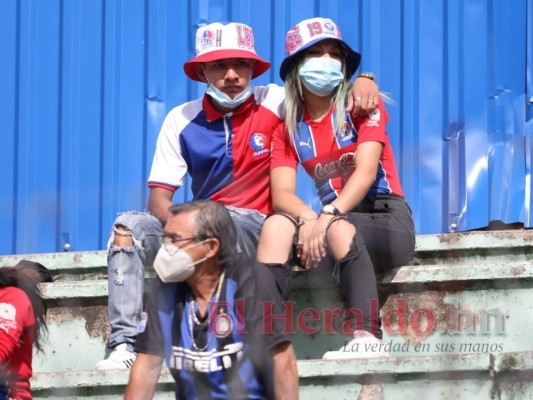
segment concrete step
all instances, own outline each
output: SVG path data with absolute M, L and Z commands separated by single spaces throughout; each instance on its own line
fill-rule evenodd
M 433 399 L 524 399 L 533 398 L 533 352 L 491 354 L 483 353 L 456 355 L 397 357 L 363 360 L 326 361 L 320 360 L 298 361 L 298 368 L 300 379 L 300 399 L 356 399 L 365 385 L 379 384 L 385 399 L 399 399 L 416 398 Z M 60 398 L 65 399 L 117 399 L 122 395 L 129 378 L 129 371 L 104 371 L 87 370 L 72 372 L 48 372 L 36 373 L 32 381 L 34 399 Z M 161 376 L 155 399 L 174 399 L 173 380 L 166 369 Z
M 521 274 L 512 274 L 513 265 L 501 267 L 488 265 L 476 267 L 458 265 L 448 268 L 435 267 L 432 274 L 429 267 L 410 266 L 400 268 L 397 273 L 381 281 L 379 286 L 383 305 L 381 311 L 384 328 L 384 341 L 400 348 L 402 354 L 435 354 L 452 351 L 463 353 L 475 350 L 525 351 L 531 349 L 527 328 L 533 328 L 531 302 L 533 264 L 525 264 Z M 88 369 L 105 357 L 108 334 L 107 311 L 107 280 L 88 281 L 71 281 L 43 284 L 43 292 L 48 299 L 49 343 L 46 356 L 37 355 L 35 362 L 36 370 L 49 371 Z M 292 336 L 299 359 L 320 358 L 327 351 L 339 348 L 349 339 L 340 334 L 343 319 L 335 318 L 329 326 L 326 313 L 344 309 L 338 285 L 330 276 L 320 276 L 299 272 L 295 277 L 291 299 L 292 308 L 287 304 L 285 317 L 287 330 Z M 82 350 L 88 355 L 78 360 L 77 353 Z M 310 309 L 315 310 L 316 318 L 309 315 Z
M 56 280 L 73 280 L 96 279 L 103 279 L 107 278 L 107 255 L 105 250 L 98 251 L 84 251 L 71 253 L 67 252 L 61 253 L 42 253 L 0 256 L 0 267 L 5 266 L 11 266 L 23 259 L 40 262 L 48 268 L 52 273 Z
M 461 282 L 466 283 L 501 280 L 508 281 L 527 280 L 533 278 L 533 264 L 529 261 L 524 261 L 485 263 L 478 265 L 470 263 L 465 264 L 431 265 L 411 265 L 401 267 L 379 277 L 379 284 L 382 288 L 398 286 L 404 289 L 408 286 L 416 286 L 420 284 L 437 287 L 441 284 L 452 282 Z M 76 281 L 57 281 L 53 283 L 41 285 L 46 298 L 51 300 L 66 299 L 74 299 L 107 297 L 107 280 L 101 279 L 91 279 Z M 323 276 L 304 272 L 296 272 L 294 284 L 295 288 L 330 286 L 337 286 L 335 282 Z
M 527 262 L 533 260 L 533 230 L 513 230 L 511 231 L 480 231 L 461 233 L 430 235 L 417 235 L 415 255 L 411 265 L 415 266 L 432 265 L 474 265 L 478 266 L 488 261 L 495 264 L 505 265 L 510 262 L 514 263 L 517 268 L 515 272 L 520 273 L 520 262 Z M 76 252 L 9 255 L 0 256 L 0 267 L 13 265 L 22 259 L 26 259 L 40 262 L 47 266 L 59 280 L 105 279 L 107 277 L 106 260 L 106 250 Z M 150 269 L 149 275 L 154 273 Z
M 378 277 L 385 344 L 393 355 L 388 361 L 378 360 L 351 362 L 318 361 L 327 350 L 336 350 L 350 339 L 340 334 L 343 320 L 335 317 L 330 324 L 327 315 L 344 308 L 338 285 L 332 277 L 303 272 L 294 274 L 293 292 L 286 312 L 287 324 L 293 327 L 293 340 L 299 361 L 303 398 L 355 398 L 361 387 L 362 377 L 382 375 L 387 392 L 398 393 L 391 398 L 408 398 L 405 393 L 420 394 L 422 398 L 442 398 L 439 393 L 458 393 L 454 398 L 529 398 L 509 396 L 518 388 L 506 376 L 530 376 L 531 365 L 527 359 L 533 349 L 529 333 L 533 328 L 532 298 L 533 294 L 533 231 L 495 231 L 418 236 L 415 257 L 411 263 Z M 57 280 L 53 283 L 42 284 L 49 308 L 49 335 L 46 355 L 37 354 L 34 361 L 35 381 L 39 396 L 52 396 L 52 389 L 62 387 L 58 380 L 65 381 L 62 397 L 72 393 L 78 398 L 120 398 L 128 373 L 94 371 L 94 365 L 106 356 L 106 343 L 108 335 L 107 310 L 107 276 L 105 251 L 88 252 L 0 256 L 0 266 L 13 265 L 21 259 L 37 260 L 50 268 Z M 162 377 L 162 398 L 171 398 L 171 377 Z M 520 381 L 525 394 L 531 394 L 531 386 Z M 424 374 L 425 363 L 432 364 L 427 380 Z M 440 368 L 455 370 L 450 379 Z M 421 366 L 420 371 L 402 372 L 402 368 L 417 368 Z M 147 270 L 147 287 L 154 271 Z M 379 375 L 379 366 L 383 367 L 383 374 Z M 474 396 L 477 388 L 482 395 Z M 472 397 L 460 397 L 466 392 Z

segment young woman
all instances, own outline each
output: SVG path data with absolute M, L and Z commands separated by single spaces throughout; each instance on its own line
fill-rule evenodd
M 32 375 L 32 357 L 33 345 L 42 352 L 42 335 L 46 328 L 46 307 L 39 288 L 39 282 L 52 282 L 52 276 L 46 267 L 34 262 L 23 260 L 13 267 L 0 268 L 0 399 L 32 400 L 32 396 L 29 381 Z
M 268 217 L 264 223 L 257 255 L 258 260 L 270 266 L 277 279 L 279 288 L 286 297 L 291 283 L 289 266 L 296 259 L 305 269 L 316 268 L 333 271 L 340 281 L 348 309 L 345 317 L 355 317 L 354 328 L 347 333 L 353 340 L 337 352 L 327 352 L 323 358 L 355 358 L 385 355 L 384 351 L 366 353 L 364 343 L 380 342 L 381 333 L 375 271 L 381 271 L 406 264 L 414 254 L 415 232 L 410 210 L 404 199 L 389 139 L 385 128 L 388 118 L 387 112 L 379 98 L 370 98 L 368 102 L 379 102 L 378 108 L 369 116 L 351 117 L 345 110 L 345 99 L 351 84 L 350 79 L 359 66 L 360 54 L 352 50 L 342 39 L 338 27 L 331 19 L 313 18 L 301 22 L 286 34 L 286 56 L 280 68 L 281 78 L 285 81 L 286 95 L 285 105 L 286 113 L 285 124 L 278 127 L 272 140 L 271 183 L 273 206 L 277 213 Z M 318 214 L 296 195 L 296 174 L 299 163 L 314 180 L 323 208 Z

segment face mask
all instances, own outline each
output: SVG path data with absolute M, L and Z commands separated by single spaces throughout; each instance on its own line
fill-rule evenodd
M 157 274 L 162 281 L 166 283 L 173 282 L 182 282 L 189 278 L 194 273 L 195 265 L 207 259 L 205 257 L 199 260 L 193 262 L 192 259 L 186 251 L 184 250 L 201 244 L 205 242 L 205 239 L 204 241 L 197 243 L 185 248 L 179 248 L 169 245 L 162 245 L 157 254 L 153 266 Z
M 342 72 L 342 63 L 338 60 L 327 57 L 313 57 L 305 60 L 299 70 L 299 75 L 302 80 L 303 85 L 310 91 L 315 94 L 322 97 L 329 95 L 344 79 L 344 75 Z
M 239 106 L 243 103 L 252 95 L 253 91 L 253 86 L 249 85 L 238 95 L 232 99 L 229 96 L 218 89 L 215 86 L 208 82 L 206 93 L 210 96 L 221 106 L 229 109 L 233 109 Z

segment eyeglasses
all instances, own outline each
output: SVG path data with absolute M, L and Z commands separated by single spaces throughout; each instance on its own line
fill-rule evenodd
M 179 248 L 181 248 L 181 246 L 176 245 L 179 243 L 193 240 L 196 241 L 196 237 L 192 237 L 180 238 L 164 235 L 160 237 L 160 245 L 162 245 L 171 253 L 175 251 Z
M 196 240 L 196 237 L 181 238 L 177 238 L 169 236 L 163 235 L 161 238 L 161 242 L 165 244 L 171 244 L 178 243 L 183 241 Z

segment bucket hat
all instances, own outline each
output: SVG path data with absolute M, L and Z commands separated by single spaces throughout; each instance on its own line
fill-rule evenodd
M 254 36 L 252 28 L 242 23 L 226 23 L 216 22 L 202 26 L 197 30 L 195 46 L 196 52 L 196 56 L 190 60 L 184 63 L 184 70 L 187 76 L 192 79 L 198 81 L 203 81 L 197 73 L 197 65 L 200 63 L 210 62 L 221 59 L 232 58 L 241 58 L 252 59 L 256 61 L 252 76 L 252 78 L 259 76 L 268 70 L 271 64 L 257 55 L 255 48 L 254 41 Z
M 342 38 L 341 33 L 337 25 L 331 19 L 327 18 L 316 17 L 308 19 L 302 21 L 288 31 L 285 40 L 285 58 L 282 63 L 280 69 L 280 77 L 284 82 L 288 71 L 297 55 L 306 49 L 325 39 L 334 39 L 340 42 L 346 53 L 346 63 L 348 76 L 350 77 L 354 74 L 358 67 L 361 59 L 361 54 L 353 50 Z

